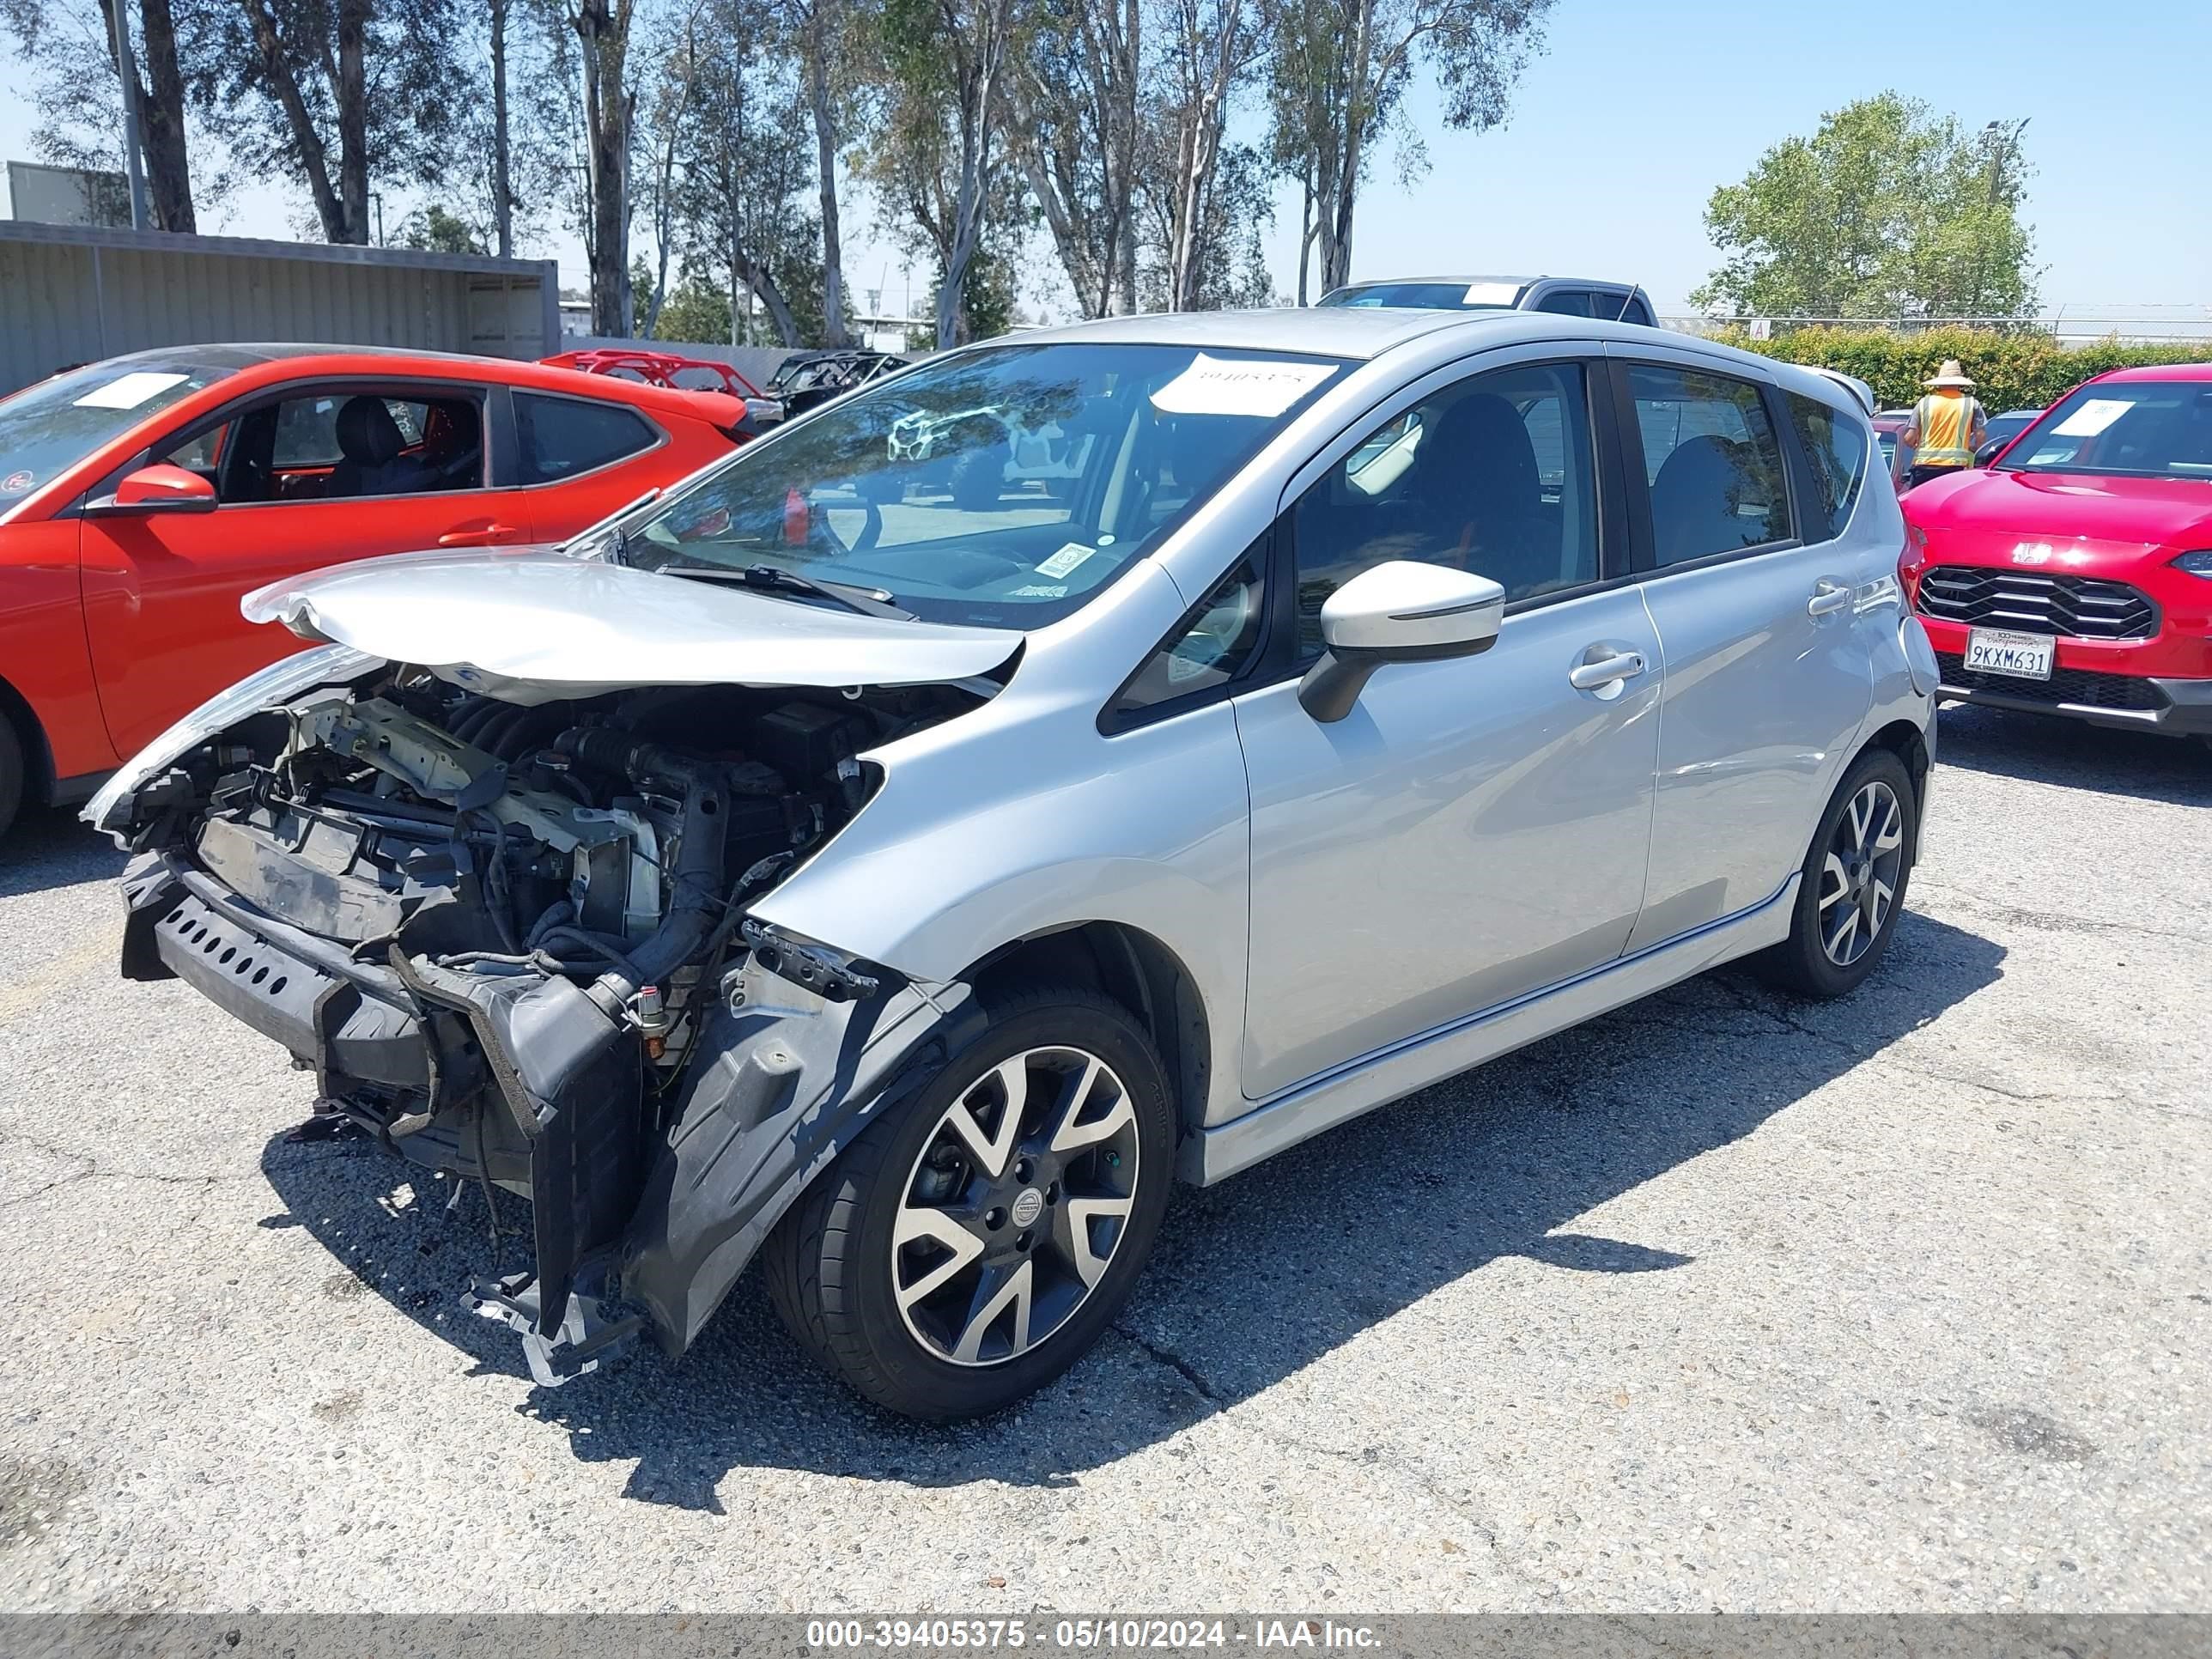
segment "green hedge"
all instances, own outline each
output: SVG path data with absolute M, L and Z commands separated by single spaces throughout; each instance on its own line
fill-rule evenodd
M 2108 340 L 2069 349 L 2041 332 L 1945 328 L 1913 334 L 1809 325 L 1765 341 L 1753 341 L 1741 329 L 1728 328 L 1714 336 L 1722 342 L 1791 362 L 1829 368 L 1869 381 L 1882 408 L 1907 406 L 1921 394 L 1921 384 L 1948 358 L 1956 358 L 1977 384 L 1976 395 L 1989 411 L 2046 406 L 2092 375 L 2118 367 L 2212 361 L 2212 341 L 2130 346 Z

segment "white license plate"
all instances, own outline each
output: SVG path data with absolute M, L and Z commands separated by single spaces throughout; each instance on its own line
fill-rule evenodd
M 2038 680 L 2048 680 L 2052 673 L 2054 641 L 2052 636 L 2007 630 L 1976 629 L 1970 630 L 1964 665 L 1970 670 Z

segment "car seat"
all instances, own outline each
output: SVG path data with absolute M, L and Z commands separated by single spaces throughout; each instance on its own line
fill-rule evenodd
M 342 457 L 331 471 L 325 495 L 330 497 L 371 496 L 411 493 L 425 487 L 430 473 L 417 458 L 403 455 L 405 438 L 383 399 L 369 395 L 356 395 L 341 405 L 336 419 L 336 436 Z
M 1477 392 L 1452 405 L 1419 442 L 1407 495 L 1421 509 L 1428 550 L 1421 556 L 1492 578 L 1516 596 L 1558 581 L 1559 563 L 1559 525 L 1543 510 L 1540 471 L 1528 428 L 1511 402 L 1494 393 Z
M 1742 548 L 1765 538 L 1765 520 L 1753 521 L 1739 514 L 1749 479 L 1741 446 L 1711 434 L 1692 438 L 1678 446 L 1662 465 L 1650 487 L 1650 504 L 1658 563 L 1666 565 Z

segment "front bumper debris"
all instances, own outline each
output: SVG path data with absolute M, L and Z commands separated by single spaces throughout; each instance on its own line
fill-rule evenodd
M 981 1020 L 966 986 L 925 987 L 842 966 L 830 953 L 765 934 L 708 1000 L 681 1097 L 658 1125 L 643 1092 L 639 1042 L 570 981 L 472 976 L 392 952 L 386 961 L 362 960 L 253 906 L 173 849 L 140 854 L 125 872 L 125 977 L 180 978 L 315 1071 L 319 1094 L 393 1152 L 527 1196 L 532 1204 L 535 1271 L 472 1285 L 467 1304 L 520 1334 L 533 1379 L 550 1387 L 597 1369 L 649 1322 L 670 1355 L 688 1348 L 790 1203 L 879 1112 L 904 1097 Z M 621 1300 L 643 1307 L 643 1316 L 615 1310 Z

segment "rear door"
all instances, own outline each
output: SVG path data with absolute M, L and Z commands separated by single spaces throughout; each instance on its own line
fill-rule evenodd
M 689 470 L 667 430 L 628 403 L 517 387 L 507 394 L 513 415 L 514 453 L 510 472 L 533 540 L 555 542 L 574 535 L 629 504 L 647 489 L 671 484 Z
M 86 627 L 105 720 L 118 753 L 128 756 L 208 696 L 301 644 L 282 628 L 248 626 L 238 612 L 240 596 L 263 583 L 326 564 L 418 549 L 526 541 L 529 530 L 512 490 L 488 487 L 487 386 L 455 381 L 316 382 L 267 392 L 164 435 L 88 495 L 82 544 Z M 173 461 L 215 483 L 219 505 L 200 514 L 117 514 L 99 510 L 121 473 L 150 461 Z M 340 439 L 340 417 L 349 402 L 361 404 L 349 419 L 356 453 L 349 458 Z
M 1628 438 L 1627 476 L 1643 598 L 1656 627 L 1666 665 L 1658 720 L 1657 784 L 1646 899 L 1628 948 L 1640 951 L 1771 898 L 1805 858 L 1813 826 L 1872 704 L 1871 663 L 1854 623 L 1856 561 L 1820 530 L 1814 545 L 1800 531 L 1818 516 L 1813 501 L 1799 500 L 1778 393 L 1753 370 L 1719 372 L 1712 359 L 1659 349 L 1611 348 L 1620 428 Z

